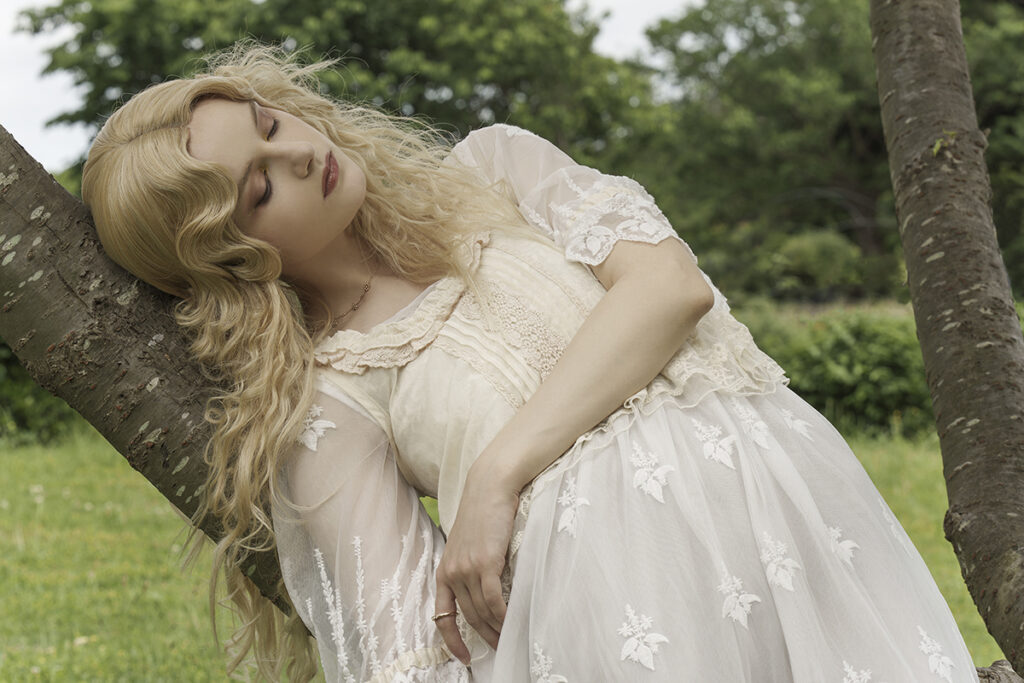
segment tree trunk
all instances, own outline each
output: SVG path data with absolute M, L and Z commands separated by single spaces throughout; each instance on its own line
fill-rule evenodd
M 171 316 L 172 298 L 136 280 L 104 256 L 89 214 L 80 201 L 67 192 L 0 126 L 0 333 L 37 383 L 63 399 L 97 429 L 147 479 L 180 511 L 191 518 L 197 506 L 199 490 L 207 476 L 202 452 L 211 432 L 203 418 L 205 401 L 212 392 L 189 353 L 187 342 Z M 262 553 L 251 558 L 243 569 L 264 594 L 284 609 L 285 604 L 275 590 L 280 574 L 275 553 Z M 211 539 L 219 536 L 216 525 L 209 519 L 199 526 Z
M 1024 345 L 1004 264 L 998 246 L 989 203 L 991 192 L 983 156 L 987 140 L 977 125 L 956 0 L 871 0 L 871 22 L 884 129 L 910 291 L 939 435 L 950 506 L 945 519 L 945 531 L 958 557 L 965 580 L 986 625 L 1017 671 L 1024 671 Z

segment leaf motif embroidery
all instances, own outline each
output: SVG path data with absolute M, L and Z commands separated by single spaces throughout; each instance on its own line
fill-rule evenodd
M 323 436 L 327 428 L 336 428 L 337 426 L 333 421 L 317 419 L 323 412 L 323 407 L 313 404 L 304 420 L 303 429 L 298 438 L 296 440 L 311 451 L 316 451 L 319 438 Z
M 828 527 L 827 531 L 830 541 L 830 546 L 833 553 L 846 564 L 852 567 L 852 559 L 854 550 L 860 547 L 857 543 L 852 540 L 840 540 L 843 531 L 838 527 Z
M 622 648 L 620 655 L 621 661 L 629 660 L 640 664 L 651 671 L 655 671 L 654 656 L 658 651 L 660 645 L 669 642 L 666 637 L 658 633 L 650 632 L 653 622 L 651 618 L 645 615 L 636 613 L 628 603 L 625 607 L 626 620 L 617 631 L 619 635 L 627 639 Z
M 568 683 L 567 679 L 563 676 L 551 673 L 552 665 L 552 658 L 544 655 L 543 651 L 539 643 L 534 642 L 534 654 L 530 669 L 531 676 L 535 679 L 533 683 Z
M 560 532 L 565 531 L 575 538 L 580 507 L 590 505 L 589 500 L 578 495 L 576 477 L 571 474 L 567 474 L 565 486 L 557 502 L 565 509 L 560 516 L 557 531 Z
M 779 409 L 788 427 L 795 431 L 809 440 L 813 441 L 813 439 L 809 433 L 809 423 L 804 420 L 797 418 L 795 418 L 792 412 L 786 409 Z
M 747 617 L 751 612 L 753 604 L 762 601 L 759 596 L 749 593 L 744 593 L 741 579 L 731 575 L 723 566 L 721 582 L 717 588 L 718 592 L 724 595 L 722 614 L 723 618 L 728 617 L 741 624 L 744 628 L 748 628 Z
M 736 436 L 732 435 L 722 438 L 722 428 L 715 425 L 706 425 L 695 418 L 691 420 L 697 435 L 703 444 L 703 454 L 705 458 L 723 464 L 731 469 L 735 469 L 732 456 L 737 440 Z
M 647 452 L 638 444 L 634 442 L 630 462 L 636 469 L 633 479 L 633 487 L 639 489 L 659 502 L 665 503 L 662 490 L 667 483 L 667 474 L 675 470 L 674 466 L 666 465 L 661 465 L 658 456 L 651 452 Z
M 855 670 L 849 663 L 844 660 L 843 662 L 844 672 L 845 675 L 842 683 L 869 683 L 872 677 L 872 673 L 870 669 L 867 669 L 859 671 Z
M 794 592 L 793 580 L 795 572 L 801 569 L 800 565 L 793 559 L 786 557 L 788 548 L 784 542 L 777 542 L 765 531 L 762 539 L 760 559 L 765 566 L 766 576 L 770 585 L 777 586 L 789 591 Z
M 730 400 L 733 407 L 740 419 L 744 430 L 758 446 L 765 449 L 769 448 L 768 429 L 767 425 L 757 417 L 756 413 L 747 406 L 740 400 L 734 397 Z
M 924 654 L 928 656 L 929 668 L 931 672 L 936 674 L 940 678 L 950 683 L 952 683 L 952 670 L 955 666 L 949 657 L 943 654 L 941 645 L 936 641 L 928 636 L 922 627 L 918 626 L 918 631 L 921 637 L 919 648 Z

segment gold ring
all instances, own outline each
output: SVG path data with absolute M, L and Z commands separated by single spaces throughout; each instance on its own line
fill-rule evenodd
M 458 613 L 455 611 L 446 611 L 432 616 L 432 621 L 436 623 L 440 619 L 456 615 Z

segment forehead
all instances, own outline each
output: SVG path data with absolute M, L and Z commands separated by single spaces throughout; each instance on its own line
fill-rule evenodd
M 247 102 L 239 102 L 217 98 L 200 101 L 193 110 L 189 127 L 188 150 L 192 156 L 199 160 L 222 164 L 231 170 L 233 174 L 240 175 L 243 166 L 244 142 L 247 138 L 251 138 L 253 129 L 251 103 Z

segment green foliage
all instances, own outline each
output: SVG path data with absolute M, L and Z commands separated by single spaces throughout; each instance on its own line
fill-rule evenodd
M 397 112 L 425 117 L 460 133 L 496 121 L 515 123 L 533 130 L 567 148 L 582 152 L 603 145 L 613 121 L 618 127 L 649 89 L 641 70 L 594 53 L 591 46 L 598 27 L 582 12 L 568 10 L 561 0 L 522 0 L 512 3 L 495 0 L 462 0 L 367 2 L 360 0 L 227 0 L 212 2 L 169 0 L 61 0 L 52 5 L 23 13 L 25 29 L 37 34 L 69 26 L 74 37 L 50 50 L 51 60 L 45 71 L 68 71 L 86 93 L 81 108 L 58 116 L 54 122 L 98 125 L 125 97 L 169 77 L 187 75 L 201 67 L 201 55 L 247 37 L 281 45 L 287 50 L 307 48 L 310 57 L 328 54 L 342 59 L 339 69 L 324 76 L 323 84 L 328 93 L 359 101 L 368 101 Z
M 747 325 L 760 347 L 779 362 L 791 380 L 791 388 L 820 411 L 842 430 L 867 433 L 923 434 L 934 429 L 930 397 L 924 376 L 923 364 L 912 315 L 908 308 L 875 306 L 848 310 L 836 308 L 815 315 L 790 309 L 781 310 L 773 303 L 762 300 L 747 303 L 736 315 Z
M 50 442 L 66 433 L 69 424 L 77 414 L 62 400 L 55 397 L 36 385 L 14 355 L 9 347 L 0 340 L 0 441 L 9 444 L 33 441 Z
M 1011 281 L 1018 294 L 1024 292 L 1024 4 L 975 0 L 963 3 L 963 26 L 979 122 L 982 129 L 987 131 L 989 147 L 986 152 L 986 161 L 991 178 L 993 194 L 993 215 Z
M 96 127 L 120 100 L 150 84 L 197 70 L 200 55 L 246 37 L 341 58 L 339 68 L 323 77 L 326 92 L 428 119 L 457 134 L 498 120 L 524 126 L 555 142 L 582 162 L 637 179 L 648 187 L 672 222 L 700 256 L 707 272 L 725 291 L 806 300 L 903 296 L 898 240 L 882 134 L 865 0 L 720 0 L 691 7 L 656 24 L 647 32 L 657 59 L 646 65 L 599 56 L 591 49 L 598 25 L 586 9 L 565 0 L 460 0 L 369 2 L 362 0 L 90 0 L 51 0 L 51 5 L 24 13 L 22 27 L 32 33 L 66 29 L 71 37 L 53 48 L 47 71 L 66 71 L 84 89 L 83 105 L 54 119 Z M 964 28 L 981 126 L 990 129 L 988 158 L 994 192 L 994 216 L 1013 284 L 1024 293 L 1024 76 L 1024 7 L 987 0 L 964 4 Z M 843 251 L 841 272 L 823 275 L 824 267 L 807 260 Z M 857 247 L 858 267 L 847 269 L 849 253 L 839 238 Z M 61 181 L 73 189 L 80 169 L 75 165 Z
M 664 76 L 677 88 L 678 98 L 672 103 L 675 119 L 671 132 L 645 152 L 654 158 L 648 169 L 659 174 L 643 177 L 673 216 L 681 233 L 702 256 L 712 251 L 725 251 L 730 258 L 714 259 L 708 274 L 728 291 L 759 291 L 785 297 L 818 298 L 827 290 L 842 294 L 855 269 L 844 272 L 845 283 L 826 283 L 810 271 L 822 268 L 803 261 L 793 273 L 783 264 L 758 264 L 755 259 L 780 257 L 784 251 L 805 251 L 811 246 L 808 232 L 831 233 L 856 246 L 859 254 L 873 257 L 895 253 L 898 239 L 891 214 L 883 205 L 889 184 L 870 46 L 866 0 L 723 0 L 690 9 L 677 19 L 663 21 L 647 32 L 653 44 L 669 66 Z M 809 295 L 795 286 L 807 278 L 818 291 Z M 833 254 L 841 241 L 825 237 Z M 820 252 L 826 245 L 820 239 L 812 249 Z M 887 282 L 886 295 L 893 295 L 896 287 Z M 799 236 L 788 246 L 786 236 Z M 796 278 L 779 283 L 778 277 Z

